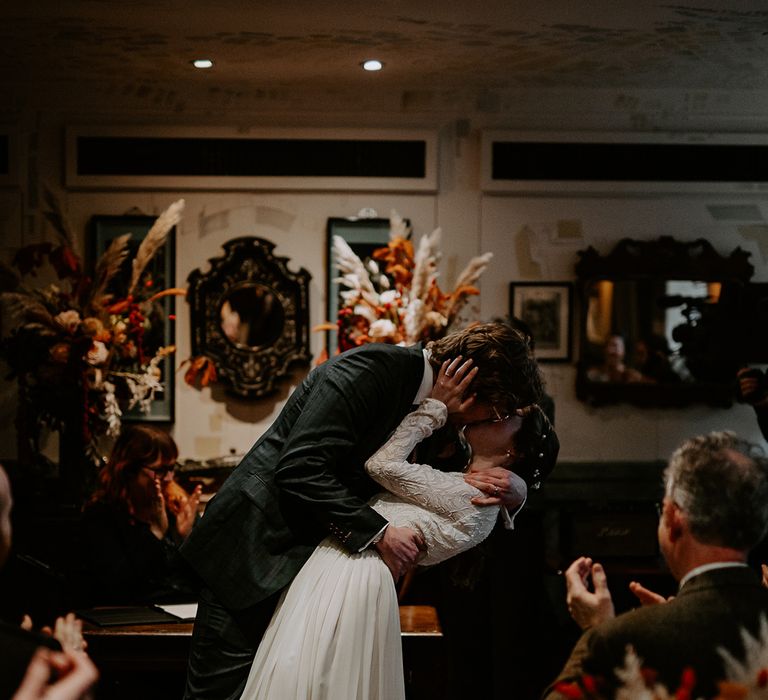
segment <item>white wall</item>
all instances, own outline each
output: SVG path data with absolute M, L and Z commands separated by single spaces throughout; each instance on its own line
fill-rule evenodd
M 706 238 L 721 255 L 729 253 L 738 246 L 751 253 L 750 261 L 755 268 L 754 281 L 768 280 L 768 240 L 764 234 L 757 236 L 754 226 L 728 222 L 715 222 L 705 207 L 709 204 L 755 203 L 768 218 L 768 199 L 714 195 L 694 196 L 671 196 L 578 198 L 489 196 L 482 199 L 481 247 L 495 252 L 494 264 L 484 279 L 481 312 L 485 316 L 495 313 L 507 303 L 509 282 L 513 280 L 572 280 L 577 251 L 593 245 L 600 253 L 608 253 L 617 240 L 626 237 L 646 240 L 668 235 L 683 241 Z M 690 435 L 717 429 L 729 429 L 757 442 L 762 440 L 751 408 L 738 404 L 727 410 L 698 406 L 682 409 L 643 409 L 624 404 L 608 407 L 592 408 L 577 400 L 575 394 L 575 365 L 546 364 L 545 369 L 549 391 L 555 399 L 558 434 L 561 439 L 561 458 L 568 461 L 607 460 L 649 460 L 666 458 L 679 442 Z M 579 232 L 579 237 L 563 239 L 557 236 L 558 222 L 567 222 L 568 233 Z
M 14 246 L 36 240 L 46 232 L 33 195 L 42 182 L 52 182 L 61 195 L 75 230 L 83 235 L 92 215 L 123 214 L 135 207 L 145 214 L 158 214 L 174 200 L 184 196 L 187 208 L 178 230 L 176 270 L 177 282 L 181 287 L 192 269 L 207 269 L 207 259 L 221 253 L 221 244 L 234 236 L 254 235 L 274 241 L 277 254 L 290 258 L 289 268 L 310 270 L 311 326 L 325 320 L 325 231 L 327 218 L 356 214 L 361 208 L 372 207 L 383 217 L 392 209 L 411 219 L 416 237 L 440 225 L 443 230 L 443 283 L 449 286 L 471 255 L 491 250 L 495 257 L 483 280 L 477 315 L 484 319 L 507 313 L 509 281 L 573 281 L 576 251 L 591 245 L 606 254 L 621 237 L 648 239 L 668 234 L 684 241 L 704 236 L 723 254 L 739 246 L 751 252 L 757 280 L 765 281 L 767 246 L 759 239 L 768 240 L 763 229 L 732 222 L 715 222 L 707 211 L 706 204 L 755 203 L 768 219 L 768 196 L 715 196 L 579 197 L 482 195 L 479 185 L 480 161 L 479 134 L 473 130 L 468 137 L 457 138 L 451 122 L 440 123 L 440 182 L 438 194 L 382 193 L 238 192 L 64 191 L 59 184 L 63 170 L 62 125 L 54 120 L 38 130 L 39 143 L 34 172 L 24 172 L 23 186 L 0 189 L 0 229 L 3 255 L 7 258 Z M 760 438 L 751 409 L 741 406 L 719 411 L 705 406 L 659 410 L 622 406 L 591 408 L 576 400 L 574 365 L 544 365 L 549 391 L 555 398 L 563 461 L 663 459 L 686 436 L 712 429 L 729 428 L 759 442 Z M 192 389 L 177 374 L 175 435 L 182 457 L 204 459 L 247 450 L 270 424 L 303 371 L 297 371 L 292 381 L 284 381 L 273 398 L 251 401 L 234 400 L 216 389 Z M 0 459 L 14 456 L 14 387 L 5 384 L 0 397 Z M 189 318 L 181 301 L 177 309 L 178 362 L 190 355 Z M 557 237 L 558 222 L 567 222 L 574 239 Z M 317 356 L 323 341 L 322 334 L 312 334 L 312 352 Z

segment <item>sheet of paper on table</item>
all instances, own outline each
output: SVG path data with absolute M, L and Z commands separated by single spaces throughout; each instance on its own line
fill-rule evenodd
M 189 603 L 187 604 L 157 604 L 154 606 L 182 620 L 194 620 L 196 616 L 198 605 L 197 603 Z

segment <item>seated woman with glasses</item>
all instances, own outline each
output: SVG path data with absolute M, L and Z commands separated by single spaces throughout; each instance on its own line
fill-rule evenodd
M 126 427 L 117 440 L 106 464 L 102 467 L 95 492 L 84 508 L 82 522 L 82 579 L 91 604 L 141 602 L 179 601 L 192 598 L 193 589 L 175 553 L 198 519 L 199 487 L 189 495 L 173 479 L 179 450 L 171 436 L 159 429 L 144 425 Z

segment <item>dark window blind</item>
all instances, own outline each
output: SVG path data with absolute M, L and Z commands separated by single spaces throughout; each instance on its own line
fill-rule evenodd
M 373 140 L 178 138 L 92 137 L 82 136 L 77 138 L 77 171 L 79 175 L 198 176 L 228 176 L 232 177 L 267 176 L 421 178 L 425 176 L 426 141 L 420 140 L 377 141 Z
M 505 142 L 493 142 L 492 147 L 492 180 L 626 181 L 691 182 L 768 182 L 768 146 L 759 145 L 658 144 Z

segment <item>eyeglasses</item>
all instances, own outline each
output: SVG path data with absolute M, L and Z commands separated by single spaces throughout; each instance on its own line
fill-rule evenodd
M 498 424 L 504 422 L 512 417 L 512 414 L 509 413 L 501 414 L 498 409 L 494 406 L 492 406 L 491 409 L 494 415 L 490 417 L 476 422 L 479 424 Z
M 153 478 L 158 478 L 162 479 L 169 474 L 173 474 L 177 466 L 177 463 L 173 463 L 173 464 L 160 467 L 154 467 L 144 466 L 143 468 L 152 474 Z
M 660 501 L 655 503 L 656 511 L 659 518 L 662 516 L 664 509 L 664 501 Z M 679 504 L 675 500 L 670 500 L 671 505 L 679 510 L 683 510 Z

